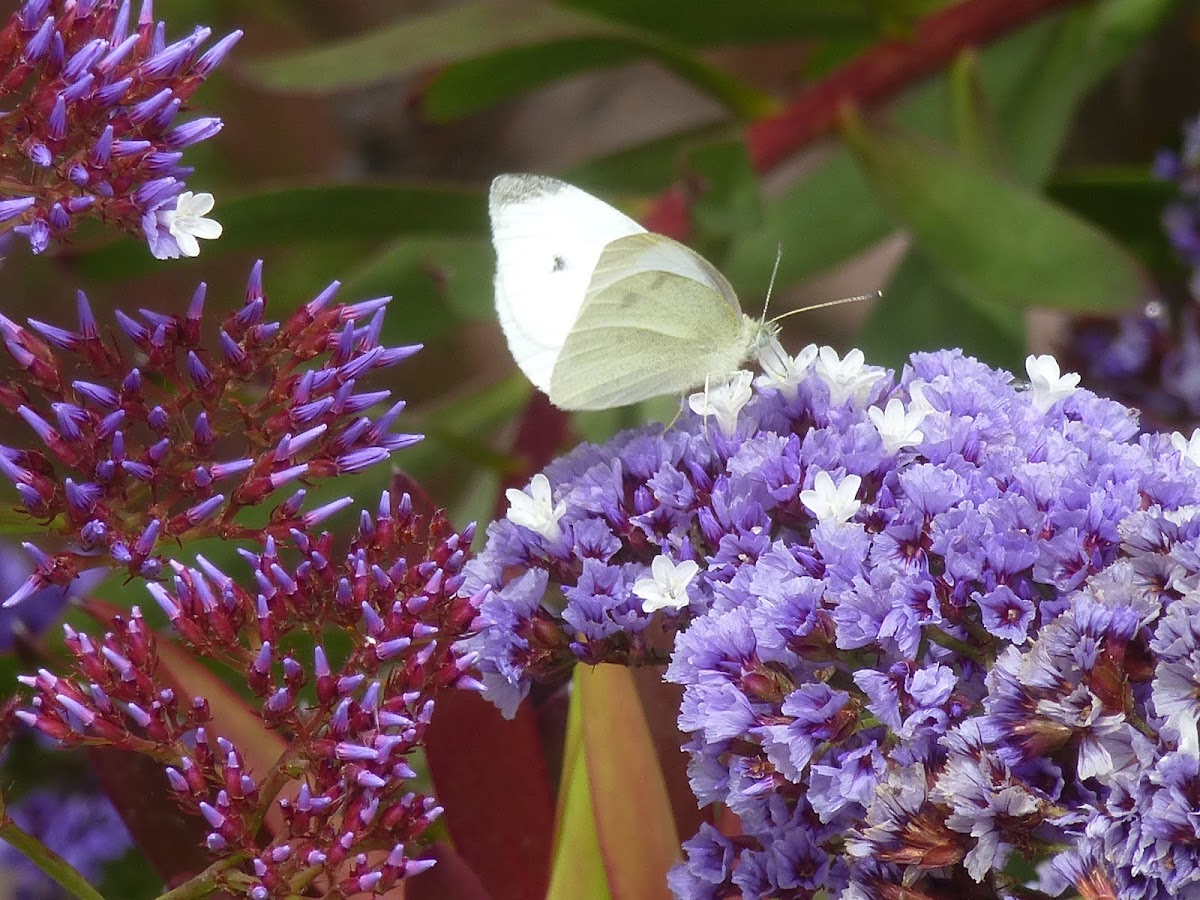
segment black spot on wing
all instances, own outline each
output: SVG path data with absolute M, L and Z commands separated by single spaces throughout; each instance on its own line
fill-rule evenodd
M 567 261 L 562 255 L 555 255 L 553 258 L 553 265 L 552 272 L 561 272 L 567 270 Z

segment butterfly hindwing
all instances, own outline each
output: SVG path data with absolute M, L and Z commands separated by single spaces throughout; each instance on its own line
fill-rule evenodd
M 550 401 L 565 409 L 602 409 L 631 403 L 662 394 L 680 393 L 700 385 L 709 374 L 723 375 L 737 368 L 746 356 L 747 346 L 742 315 L 731 287 L 715 268 L 689 248 L 660 235 L 646 233 L 619 238 L 606 247 L 595 268 L 583 306 L 567 336 L 550 378 Z

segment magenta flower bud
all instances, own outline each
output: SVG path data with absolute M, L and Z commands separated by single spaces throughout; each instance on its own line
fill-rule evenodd
M 134 83 L 134 79 L 127 76 L 106 84 L 97 90 L 93 98 L 96 105 L 102 108 L 116 106 L 123 100 Z M 90 160 L 91 165 L 97 169 L 105 168 L 109 162 L 115 133 L 110 125 L 103 134 Z
M 0 200 L 0 222 L 7 221 L 20 215 L 30 208 L 36 203 L 36 199 L 32 197 L 25 197 L 14 199 Z
M 138 538 L 134 546 L 134 552 L 140 555 L 144 556 L 150 553 L 160 534 L 162 525 L 161 520 L 156 518 L 149 523 Z
M 189 375 L 195 384 L 202 389 L 208 388 L 212 385 L 213 379 L 210 371 L 204 364 L 195 352 L 189 351 L 187 358 L 187 366 Z
M 61 135 L 55 134 L 54 123 L 50 122 L 52 126 L 51 136 L 56 140 L 60 140 L 66 136 L 67 126 L 67 114 L 65 104 L 75 102 L 85 98 L 91 93 L 95 83 L 95 76 L 91 73 L 87 73 L 65 89 L 59 97 L 64 101 Z
M 110 39 L 111 49 L 93 66 L 101 75 L 107 75 L 115 70 L 129 55 L 137 45 L 139 39 L 137 35 L 128 35 L 118 39 L 114 29 L 114 37 Z M 132 83 L 132 78 L 127 76 L 123 80 L 127 80 Z
M 210 804 L 206 801 L 202 801 L 197 805 L 205 819 L 212 828 L 219 829 L 223 827 L 226 821 L 226 817 Z
M 217 117 L 205 117 L 183 124 L 172 129 L 164 135 L 164 146 L 173 149 L 181 149 L 206 140 L 216 135 L 223 127 L 223 122 Z
M 55 699 L 59 705 L 80 721 L 84 727 L 88 727 L 92 725 L 96 718 L 96 714 L 71 697 L 60 693 L 55 695 Z
M 65 137 L 67 125 L 66 100 L 63 94 L 59 94 L 51 111 L 48 121 L 48 134 L 54 140 L 61 140 Z
M 225 495 L 218 494 L 188 509 L 184 514 L 188 524 L 194 527 L 214 515 L 225 501 Z
M 338 474 L 348 474 L 362 471 L 389 458 L 390 453 L 382 448 L 373 447 L 353 451 L 337 458 L 336 462 Z

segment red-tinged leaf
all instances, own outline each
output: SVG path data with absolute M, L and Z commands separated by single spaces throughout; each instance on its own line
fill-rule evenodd
M 527 704 L 521 707 L 513 721 L 505 720 L 494 707 L 475 694 L 463 691 L 449 691 L 439 696 L 425 746 L 437 798 L 445 809 L 444 820 L 460 856 L 490 890 L 494 900 L 540 900 L 545 895 L 553 832 L 554 802 L 534 717 Z
M 546 900 L 612 900 L 598 836 L 586 755 L 584 751 L 583 698 L 577 690 L 572 695 L 569 706 L 562 774 L 559 789 L 559 805 L 556 813 L 554 859 Z
M 271 772 L 287 748 L 287 742 L 279 733 L 269 729 L 248 705 L 196 657 L 161 635 L 156 643 L 159 665 L 159 676 L 171 681 L 181 698 L 203 697 L 208 701 L 211 715 L 208 731 L 212 737 L 222 736 L 232 741 L 243 755 L 245 772 L 260 782 Z M 105 603 L 90 598 L 81 608 L 105 626 L 122 611 Z M 272 803 L 263 824 L 274 834 L 280 833 L 283 826 L 282 815 L 276 803 Z M 290 796 L 298 788 L 298 784 L 285 786 L 278 796 Z
M 583 717 L 583 743 L 598 838 L 613 900 L 670 900 L 666 874 L 680 856 L 680 845 L 668 794 L 648 724 L 629 668 L 613 665 L 601 665 L 594 668 L 577 667 L 575 681 Z
M 437 866 L 403 883 L 404 890 L 399 893 L 392 891 L 385 895 L 384 900 L 493 900 L 493 895 L 487 891 L 479 877 L 454 848 L 442 842 L 434 842 L 426 855 L 437 859 Z
M 408 494 L 412 502 L 414 512 L 428 523 L 436 511 L 436 505 L 425 489 L 413 476 L 402 470 L 397 470 L 392 475 L 389 485 L 389 490 L 392 500 L 397 502 L 402 494 Z
M 662 677 L 664 671 L 663 667 L 641 667 L 632 670 L 674 816 L 677 833 L 683 836 L 695 835 L 703 822 L 713 821 L 712 807 L 699 808 L 687 777 L 687 756 L 682 749 L 682 737 L 677 725 L 683 690 L 681 686 L 665 682 Z
M 213 860 L 202 844 L 209 829 L 201 818 L 184 815 L 178 808 L 160 763 L 148 757 L 126 750 L 96 747 L 87 751 L 97 778 L 127 827 L 136 845 L 169 887 L 179 884 L 208 867 Z M 213 894 L 213 898 L 229 896 Z

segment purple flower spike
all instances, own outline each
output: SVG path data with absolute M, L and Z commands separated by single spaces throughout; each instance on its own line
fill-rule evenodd
M 66 236 L 83 216 L 94 215 L 128 233 L 143 235 L 152 250 L 163 256 L 173 240 L 189 247 L 191 238 L 213 236 L 214 227 L 200 224 L 194 212 L 159 208 L 170 198 L 187 192 L 182 181 L 168 197 L 143 190 L 165 171 L 175 178 L 187 177 L 188 168 L 178 164 L 177 151 L 213 137 L 221 128 L 219 120 L 204 116 L 183 125 L 175 120 L 181 108 L 240 38 L 240 31 L 222 38 L 202 53 L 211 31 L 203 27 L 168 45 L 163 24 L 153 22 L 152 4 L 144 5 L 137 30 L 130 33 L 128 0 L 56 0 L 34 6 L 25 3 L 8 22 L 4 46 L 10 58 L 0 60 L 11 75 L 0 89 L 0 102 L 12 133 L 23 137 L 20 151 L 41 171 L 21 189 L 19 174 L 0 210 L 0 217 L 27 216 L 15 232 L 26 236 L 35 253 L 45 250 L 52 240 Z M 16 208 L 10 194 L 32 200 L 32 210 Z M 147 217 L 158 225 L 147 229 Z

